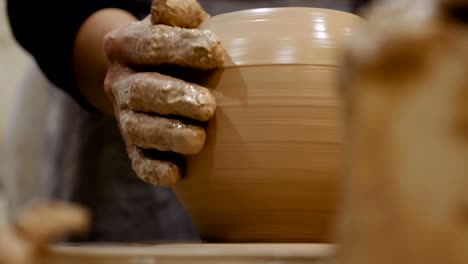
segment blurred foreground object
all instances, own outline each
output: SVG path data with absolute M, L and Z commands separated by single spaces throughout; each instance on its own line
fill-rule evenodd
M 77 205 L 54 201 L 52 202 L 44 202 L 33 204 L 29 207 L 24 209 L 10 226 L 6 225 L 2 225 L 0 231 L 0 264 L 30 264 L 34 263 L 35 259 L 46 246 L 50 242 L 60 239 L 69 234 L 77 234 L 87 231 L 90 223 L 90 216 L 87 210 Z
M 343 91 L 346 105 L 347 159 L 342 213 L 338 231 L 340 246 L 338 253 L 338 264 L 363 263 L 427 263 L 468 263 L 468 192 L 468 28 L 467 13 L 468 1 L 391 1 L 379 2 L 367 12 L 368 24 L 355 34 L 347 52 L 342 74 Z

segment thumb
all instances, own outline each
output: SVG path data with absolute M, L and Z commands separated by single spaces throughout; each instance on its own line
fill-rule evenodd
M 205 11 L 197 1 L 198 0 L 154 0 L 151 9 L 151 20 L 153 24 L 164 24 L 170 26 L 185 28 L 196 28 L 205 20 L 209 18 L 209 14 Z

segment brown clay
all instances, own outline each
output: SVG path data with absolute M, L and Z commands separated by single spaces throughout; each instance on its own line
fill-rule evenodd
M 230 13 L 212 17 L 201 25 L 201 29 L 211 29 L 220 39 L 223 47 L 227 52 L 225 67 L 202 81 L 202 85 L 212 88 L 217 102 L 217 109 L 214 118 L 208 122 L 206 145 L 199 154 L 188 156 L 186 174 L 174 188 L 177 195 L 192 217 L 203 238 L 212 242 L 323 242 L 328 240 L 336 203 L 336 181 L 340 179 L 341 171 L 342 120 L 340 115 L 341 105 L 337 95 L 336 83 L 338 60 L 341 46 L 353 31 L 354 24 L 361 21 L 357 16 L 337 11 L 309 8 L 270 8 Z

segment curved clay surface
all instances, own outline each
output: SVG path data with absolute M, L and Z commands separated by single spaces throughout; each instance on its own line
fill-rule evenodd
M 210 75 L 202 84 L 214 90 L 218 107 L 214 119 L 208 123 L 206 145 L 200 154 L 189 157 L 185 177 L 175 187 L 176 194 L 192 216 L 204 239 L 219 242 L 306 242 L 326 241 L 335 210 L 336 193 L 335 182 L 339 178 L 342 141 L 341 105 L 336 87 L 338 58 L 341 51 L 340 47 L 352 33 L 354 25 L 362 20 L 354 15 L 337 11 L 311 8 L 266 8 L 230 13 L 214 17 L 202 24 L 202 28 L 212 29 L 219 38 L 228 55 L 224 69 Z

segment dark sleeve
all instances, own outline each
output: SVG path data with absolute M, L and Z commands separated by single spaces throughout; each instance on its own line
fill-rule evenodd
M 7 0 L 7 7 L 8 16 L 13 35 L 19 44 L 29 53 L 33 56 L 40 68 L 48 79 L 58 87 L 70 95 L 80 104 L 90 110 L 90 106 L 80 93 L 74 80 L 74 74 L 72 56 L 75 37 L 80 27 L 89 16 L 98 10 L 111 7 L 118 8 L 126 10 L 140 18 L 149 13 L 150 9 L 149 1 L 127 0 L 77 0 L 73 1 L 61 0 Z
M 353 0 L 352 3 L 352 12 L 358 14 L 359 14 L 360 10 L 365 6 L 371 3 L 373 1 L 369 0 Z

